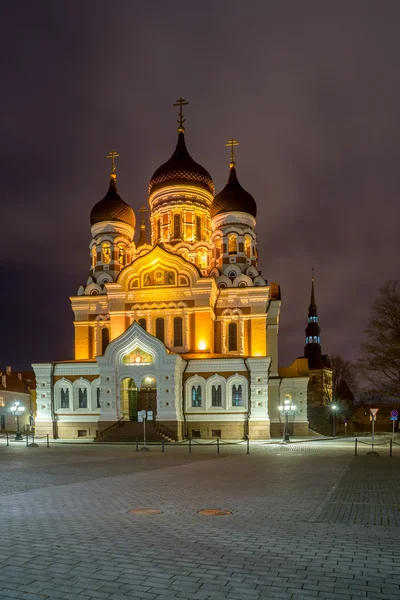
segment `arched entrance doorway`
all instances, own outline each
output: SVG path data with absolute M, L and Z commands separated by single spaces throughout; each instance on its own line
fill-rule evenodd
M 142 381 L 139 396 L 139 410 L 145 410 L 153 412 L 153 419 L 156 420 L 157 408 L 157 394 L 156 381 L 154 377 L 146 376 Z
M 138 389 L 135 382 L 132 378 L 127 378 L 121 381 L 121 403 L 122 413 L 124 420 L 137 421 L 138 403 Z
M 157 409 L 157 395 L 156 380 L 152 377 L 145 377 L 142 381 L 140 389 L 137 387 L 135 381 L 131 378 L 126 378 L 121 381 L 121 404 L 123 420 L 138 421 L 138 411 L 145 410 L 153 412 L 153 419 L 156 419 Z

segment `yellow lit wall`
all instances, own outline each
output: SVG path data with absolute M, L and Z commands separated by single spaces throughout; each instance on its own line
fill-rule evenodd
M 124 314 L 120 314 L 116 315 L 111 315 L 110 318 L 111 324 L 110 341 L 115 339 L 125 332 L 126 329 L 125 316 Z
M 259 317 L 261 318 L 251 319 L 251 356 L 267 356 L 266 323 L 266 317 Z
M 195 313 L 195 348 L 192 350 L 197 352 L 201 351 L 204 352 L 208 352 L 212 350 L 211 345 L 211 329 L 213 325 L 211 316 L 210 311 L 205 312 L 201 311 Z
M 89 337 L 89 326 L 85 323 L 75 323 L 75 360 L 87 359 L 90 358 Z

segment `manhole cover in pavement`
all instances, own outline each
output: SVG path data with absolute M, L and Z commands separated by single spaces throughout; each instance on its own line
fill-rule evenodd
M 198 514 L 206 516 L 225 516 L 230 515 L 233 513 L 232 512 L 228 510 L 212 509 L 203 509 L 199 511 L 198 510 Z
M 130 510 L 129 513 L 137 514 L 154 515 L 162 514 L 164 512 L 158 509 L 146 508 L 138 508 L 136 509 Z

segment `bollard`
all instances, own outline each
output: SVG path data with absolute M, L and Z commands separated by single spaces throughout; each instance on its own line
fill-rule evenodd
M 26 444 L 27 448 L 29 444 L 29 438 L 27 433 L 26 435 Z
M 356 437 L 355 442 L 355 456 L 359 455 L 357 453 L 357 447 L 358 441 Z
M 392 451 L 393 441 L 391 438 L 390 443 L 390 449 L 389 456 L 392 457 Z
M 139 449 L 139 448 L 138 445 L 139 447 L 138 439 L 137 437 L 136 440 L 136 451 L 140 450 Z
M 217 438 L 217 454 L 221 453 L 220 452 L 219 443 L 219 438 Z
M 191 437 L 189 437 L 189 453 L 193 452 L 192 451 L 191 446 Z
M 166 440 L 162 439 L 162 451 L 164 454 L 164 449 L 165 441 Z
M 46 445 L 48 449 L 49 447 L 49 434 L 46 434 Z
M 7 431 L 6 434 L 6 445 L 9 446 L 9 436 Z
M 250 451 L 249 444 L 249 437 L 247 437 L 247 454 L 251 453 L 250 452 L 249 449 Z

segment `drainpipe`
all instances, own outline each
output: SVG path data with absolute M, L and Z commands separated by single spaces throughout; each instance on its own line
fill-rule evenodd
M 51 411 L 52 425 L 53 435 L 53 439 L 58 439 L 58 433 L 57 416 L 55 410 L 54 387 L 54 377 L 55 363 L 51 363 L 50 378 L 50 391 Z
M 247 427 L 247 431 L 246 435 L 248 439 L 249 437 L 249 423 L 251 415 L 251 371 L 248 364 L 247 359 L 244 359 L 244 363 L 248 373 L 249 377 L 249 381 L 248 392 L 249 390 L 248 397 L 248 402 L 247 421 L 246 423 Z
M 184 438 L 188 437 L 187 436 L 187 425 L 185 413 L 185 386 L 184 375 L 189 364 L 189 360 L 188 360 L 182 373 L 182 410 L 184 425 Z

